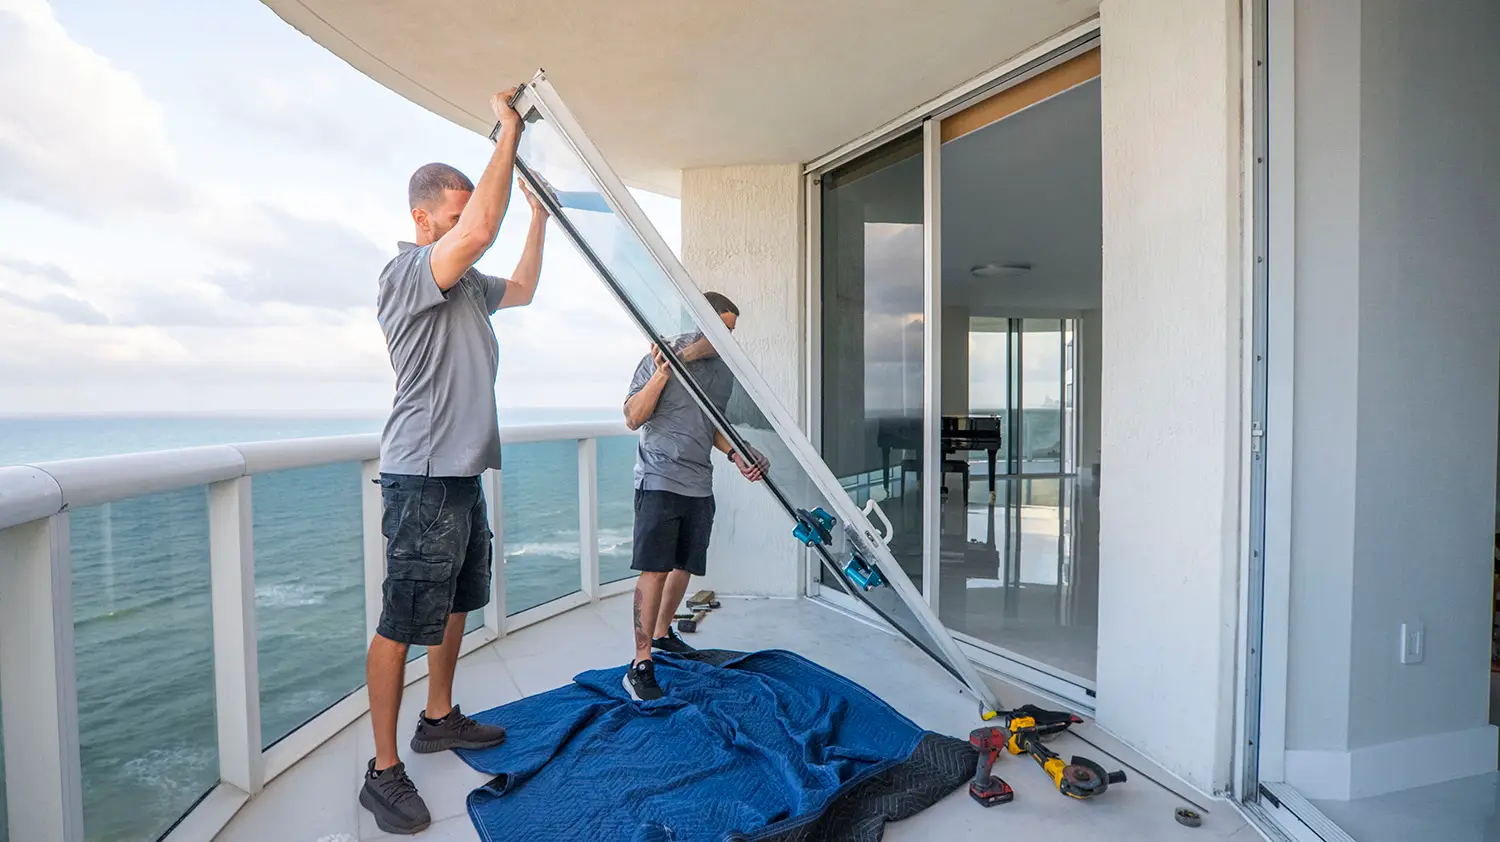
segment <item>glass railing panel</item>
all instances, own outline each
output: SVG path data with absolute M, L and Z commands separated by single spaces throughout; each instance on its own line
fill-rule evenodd
M 504 450 L 501 476 L 506 586 L 506 615 L 513 615 L 581 590 L 578 491 L 578 446 L 575 440 L 508 445 Z
M 268 747 L 364 684 L 366 640 L 363 571 L 361 468 L 358 462 L 265 473 L 252 477 L 256 608 L 263 745 Z
M 92 842 L 131 842 L 155 840 L 217 783 L 219 778 L 213 658 L 207 493 L 201 487 L 72 510 L 70 532 L 85 837 Z
M 600 582 L 607 584 L 636 576 L 630 568 L 632 557 L 634 514 L 634 470 L 638 437 L 633 435 L 598 439 L 598 494 L 599 508 L 598 521 Z

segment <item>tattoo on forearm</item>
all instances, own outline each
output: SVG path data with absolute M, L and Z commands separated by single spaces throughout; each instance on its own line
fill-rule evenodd
M 642 594 L 638 587 L 634 594 L 634 606 L 633 610 L 634 624 L 634 634 L 635 644 L 638 650 L 649 646 L 651 642 L 648 631 L 644 629 L 642 621 Z

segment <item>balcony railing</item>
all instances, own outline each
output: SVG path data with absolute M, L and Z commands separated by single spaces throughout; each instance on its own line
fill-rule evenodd
M 379 617 L 384 565 L 377 435 L 364 435 L 203 447 L 0 468 L 0 702 L 9 840 L 50 840 L 208 840 L 271 780 L 368 711 L 362 655 Z M 463 640 L 464 653 L 566 610 L 633 588 L 626 550 L 631 488 L 629 434 L 622 424 L 583 423 L 503 428 L 506 468 L 483 477 L 495 542 L 491 601 Z M 129 784 L 181 770 L 147 805 Z M 414 650 L 406 682 L 426 676 L 426 656 Z M 152 745 L 151 727 L 173 728 L 175 741 Z M 601 573 L 601 505 L 611 521 Z M 507 546 L 507 509 L 519 539 Z M 567 569 L 576 542 L 577 576 Z

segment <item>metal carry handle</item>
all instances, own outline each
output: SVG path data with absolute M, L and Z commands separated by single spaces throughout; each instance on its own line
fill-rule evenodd
M 884 527 L 885 534 L 879 538 L 884 546 L 889 546 L 894 535 L 894 530 L 891 523 L 874 498 L 870 498 L 862 509 L 863 513 L 867 516 L 873 513 Z

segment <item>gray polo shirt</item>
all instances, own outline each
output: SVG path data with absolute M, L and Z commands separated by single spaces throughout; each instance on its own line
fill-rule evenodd
M 667 491 L 690 497 L 712 497 L 714 427 L 675 372 L 663 389 L 654 412 L 641 428 L 635 471 L 636 489 Z M 723 413 L 736 382 L 727 366 L 716 356 L 687 363 L 688 372 L 702 388 L 711 403 Z M 652 376 L 656 364 L 648 353 L 637 366 L 626 400 L 641 390 Z M 701 338 L 700 333 L 675 336 L 669 343 L 675 352 Z
M 489 318 L 498 308 L 506 290 L 506 279 L 487 276 L 472 268 L 445 294 L 436 284 L 430 265 L 431 245 L 419 247 L 402 241 L 399 254 L 382 270 L 378 294 L 378 320 L 385 336 L 396 381 L 396 397 L 382 436 L 380 470 L 385 473 L 467 478 L 502 466 L 495 389 L 498 366 L 498 344 Z

